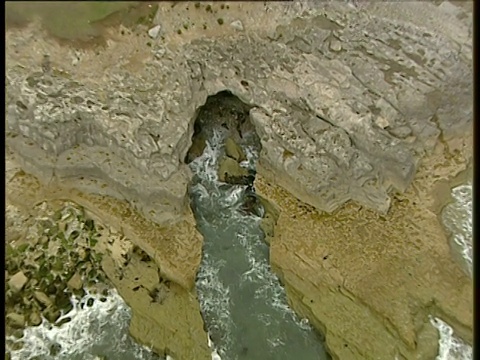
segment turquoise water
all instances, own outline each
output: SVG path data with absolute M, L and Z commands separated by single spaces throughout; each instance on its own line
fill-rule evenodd
M 199 230 L 204 236 L 203 259 L 196 283 L 203 315 L 211 338 L 221 358 L 229 360 L 242 359 L 257 360 L 328 359 L 321 340 L 305 320 L 300 320 L 288 307 L 284 290 L 275 275 L 270 271 L 268 255 L 269 250 L 260 227 L 260 218 L 254 215 L 248 215 L 241 212 L 242 201 L 247 187 L 230 185 L 218 182 L 216 172 L 218 159 L 223 153 L 222 143 L 226 133 L 214 131 L 203 154 L 190 164 L 195 175 L 191 189 L 192 207 L 195 214 Z M 245 138 L 244 147 L 248 159 L 243 165 L 253 170 L 258 152 L 253 136 Z

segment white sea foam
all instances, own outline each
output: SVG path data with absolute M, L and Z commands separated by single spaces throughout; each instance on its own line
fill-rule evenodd
M 284 291 L 277 278 L 271 271 L 268 261 L 268 248 L 261 235 L 261 230 L 257 227 L 262 218 L 254 215 L 246 215 L 240 211 L 247 186 L 228 186 L 218 181 L 216 170 L 220 156 L 224 154 L 223 143 L 225 134 L 214 132 L 213 138 L 208 142 L 203 154 L 192 162 L 190 166 L 197 180 L 191 190 L 194 200 L 194 208 L 199 208 L 196 212 L 197 222 L 209 232 L 220 230 L 225 238 L 225 246 L 242 247 L 244 259 L 238 261 L 249 268 L 240 277 L 240 282 L 234 285 L 254 290 L 252 304 L 256 301 L 278 311 L 276 315 L 260 312 L 256 315 L 263 325 L 271 327 L 265 344 L 272 349 L 285 345 L 286 339 L 282 327 L 277 326 L 281 318 L 291 318 L 302 330 L 312 330 L 307 321 L 300 320 L 288 306 Z M 215 255 L 224 243 L 210 244 L 206 238 L 202 261 L 196 282 L 201 309 L 210 332 L 215 335 L 215 340 L 220 345 L 212 355 L 212 359 L 223 357 L 233 360 L 238 349 L 237 338 L 234 334 L 238 332 L 232 317 L 232 312 L 236 308 L 231 295 L 239 292 L 229 288 L 229 284 L 221 281 L 230 276 L 227 268 L 232 265 L 214 259 L 208 251 L 214 251 Z M 252 146 L 244 146 L 246 159 L 240 166 L 254 170 L 259 152 Z M 215 348 L 210 338 L 210 347 Z M 250 139 L 244 139 L 247 143 Z
M 232 339 L 227 335 L 231 333 L 234 326 L 230 312 L 230 291 L 228 287 L 223 284 L 219 278 L 219 270 L 226 265 L 223 261 L 213 261 L 208 254 L 204 254 L 199 272 L 197 276 L 196 287 L 197 285 L 199 299 L 204 317 L 209 320 L 210 329 L 218 333 L 223 335 L 222 343 L 224 343 L 227 350 L 231 344 Z M 209 336 L 210 345 L 214 350 L 215 355 L 212 352 L 212 360 L 214 355 L 219 356 L 212 341 Z
M 472 347 L 465 343 L 460 339 L 454 336 L 453 329 L 446 323 L 440 319 L 431 317 L 429 322 L 438 329 L 440 337 L 439 342 L 439 353 L 436 360 L 472 360 L 473 356 Z
M 39 326 L 26 328 L 23 337 L 17 340 L 12 337 L 7 338 L 7 347 L 11 352 L 11 356 L 14 360 L 28 359 L 37 356 L 46 360 L 61 359 L 96 360 L 99 356 L 104 355 L 118 359 L 159 359 L 150 349 L 133 342 L 128 333 L 128 326 L 131 315 L 128 307 L 115 290 L 111 290 L 108 296 L 104 297 L 100 295 L 87 293 L 82 299 L 74 297 L 71 300 L 74 309 L 60 317 L 57 322 L 61 321 L 66 318 L 71 318 L 71 321 L 59 326 L 54 326 L 45 319 Z M 18 350 L 11 350 L 14 342 L 23 342 L 23 347 Z M 57 353 L 51 353 L 52 346 L 57 348 Z M 93 304 L 90 307 L 86 305 L 93 300 Z
M 452 190 L 452 195 L 454 202 L 446 206 L 442 213 L 442 220 L 446 228 L 451 232 L 453 241 L 460 247 L 463 257 L 471 276 L 473 267 L 472 232 L 472 225 L 473 221 L 472 212 L 472 183 L 468 183 L 457 187 Z M 473 357 L 472 348 L 454 335 L 453 329 L 446 323 L 440 319 L 431 317 L 430 320 L 433 326 L 437 328 L 440 336 L 439 343 L 439 353 L 436 360 L 471 360 Z
M 454 202 L 446 206 L 442 213 L 442 220 L 445 226 L 452 234 L 453 241 L 460 247 L 462 256 L 465 261 L 470 274 L 472 276 L 473 266 L 473 252 L 472 239 L 473 241 L 472 228 L 473 219 L 472 212 L 472 183 L 468 183 L 457 187 L 452 190 Z

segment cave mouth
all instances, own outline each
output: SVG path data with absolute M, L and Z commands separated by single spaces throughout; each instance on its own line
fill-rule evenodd
M 192 138 L 192 144 L 185 158 L 185 163 L 189 164 L 203 153 L 207 140 L 212 138 L 214 131 L 219 131 L 226 139 L 230 138 L 237 146 L 254 146 L 256 151 L 259 153 L 261 149 L 260 140 L 250 119 L 249 111 L 253 106 L 247 105 L 229 91 L 225 90 L 208 97 L 205 104 L 199 108 L 194 124 L 194 130 Z
M 196 287 L 204 324 L 218 354 L 224 359 L 272 359 L 285 360 L 298 357 L 307 360 L 328 359 L 320 336 L 308 325 L 299 319 L 289 307 L 284 289 L 270 268 L 269 251 L 261 225 L 265 210 L 253 187 L 256 165 L 261 148 L 260 140 L 249 118 L 250 107 L 228 92 L 222 92 L 208 98 L 204 106 L 199 109 L 195 121 L 191 147 L 185 159 L 194 175 L 189 187 L 190 203 L 198 229 L 204 238 L 201 263 L 196 277 Z

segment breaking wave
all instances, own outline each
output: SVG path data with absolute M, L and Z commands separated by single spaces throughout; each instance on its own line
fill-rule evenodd
M 241 359 L 291 359 L 299 356 L 303 359 L 325 359 L 326 355 L 321 342 L 306 320 L 302 320 L 289 308 L 284 290 L 276 276 L 272 273 L 268 258 L 269 250 L 260 227 L 261 218 L 253 214 L 246 214 L 239 211 L 246 192 L 247 186 L 225 184 L 218 181 L 217 168 L 219 160 L 224 154 L 223 142 L 226 136 L 225 132 L 213 130 L 212 134 L 202 155 L 189 164 L 195 176 L 191 189 L 192 205 L 199 229 L 205 237 L 202 262 L 196 280 L 197 290 L 204 319 L 212 341 L 221 357 L 228 360 Z M 247 145 L 243 147 L 247 159 L 239 165 L 254 171 L 258 155 L 256 147 Z
M 39 326 L 26 328 L 22 338 L 7 337 L 6 342 L 7 350 L 10 350 L 12 360 L 36 359 L 49 360 L 99 360 L 109 358 L 120 360 L 155 360 L 160 358 L 149 349 L 136 343 L 129 335 L 128 328 L 131 316 L 130 309 L 116 291 L 112 288 L 106 296 L 89 293 L 86 289 L 86 294 L 83 298 L 72 297 L 71 302 L 73 306 L 72 310 L 59 318 L 56 323 L 60 323 L 69 317 L 71 320 L 59 326 L 54 326 L 44 318 Z
M 442 220 L 444 225 L 452 235 L 452 239 L 454 243 L 459 249 L 462 256 L 465 261 L 467 269 L 471 277 L 473 274 L 473 249 L 472 242 L 473 238 L 472 225 L 473 221 L 472 210 L 472 182 L 456 187 L 452 191 L 453 202 L 445 207 L 442 213 Z

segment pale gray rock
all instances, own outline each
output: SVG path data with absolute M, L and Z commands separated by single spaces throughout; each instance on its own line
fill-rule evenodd
M 233 28 L 238 31 L 243 31 L 244 29 L 244 27 L 241 21 L 240 20 L 236 20 L 232 22 L 231 21 L 230 26 Z
M 155 39 L 157 38 L 160 32 L 161 28 L 161 26 L 159 25 L 157 25 L 148 30 L 148 34 L 150 38 Z
M 330 42 L 330 50 L 335 51 L 333 52 L 338 52 L 342 50 L 342 47 L 341 42 L 335 39 L 332 39 Z
M 251 123 L 260 137 L 262 148 L 257 171 L 274 174 L 277 182 L 299 199 L 320 209 L 331 212 L 350 199 L 383 213 L 389 210 L 391 190 L 405 191 L 412 181 L 421 158 L 432 151 L 441 133 L 446 139 L 472 126 L 473 117 L 472 80 L 471 13 L 462 20 L 451 17 L 450 10 L 423 2 L 368 3 L 358 11 L 338 2 L 307 2 L 300 5 L 295 2 L 299 16 L 287 23 L 280 23 L 270 35 L 240 32 L 218 39 L 201 37 L 173 48 L 157 45 L 152 47 L 152 55 L 141 71 L 133 73 L 116 64 L 95 81 L 61 75 L 54 71 L 42 72 L 39 66 L 18 66 L 7 58 L 6 77 L 6 106 L 7 144 L 17 154 L 23 168 L 48 182 L 54 179 L 80 179 L 74 183 L 78 189 L 125 199 L 148 218 L 159 223 L 177 221 L 183 217 L 191 174 L 184 160 L 192 143 L 193 126 L 198 109 L 205 104 L 207 97 L 227 90 L 250 107 Z

